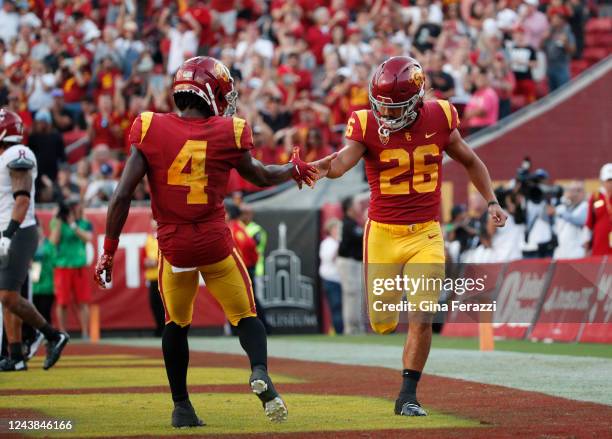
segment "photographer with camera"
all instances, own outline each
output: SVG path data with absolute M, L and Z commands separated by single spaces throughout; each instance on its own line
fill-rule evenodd
M 516 204 L 514 218 L 517 224 L 525 223 L 525 231 L 522 252 L 524 258 L 541 258 L 552 257 L 557 244 L 557 237 L 553 229 L 555 207 L 559 202 L 563 194 L 562 186 L 546 184 L 549 177 L 548 172 L 540 168 L 531 173 L 531 161 L 527 156 L 517 172 L 512 193 Z
M 89 304 L 91 300 L 91 285 L 87 267 L 86 244 L 92 241 L 93 236 L 92 232 L 93 228 L 91 222 L 83 218 L 81 200 L 77 197 L 71 197 L 60 203 L 56 218 L 51 220 L 49 239 L 56 249 L 56 256 L 54 276 L 54 286 L 57 304 L 56 310 L 58 326 L 63 332 L 65 328 L 67 307 L 73 303 L 73 296 L 80 310 L 79 317 L 83 339 L 88 339 L 89 315 Z

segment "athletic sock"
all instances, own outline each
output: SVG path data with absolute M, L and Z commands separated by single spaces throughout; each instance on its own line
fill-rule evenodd
M 400 400 L 416 400 L 416 392 L 417 386 L 421 376 L 421 372 L 419 371 L 408 369 L 404 369 L 402 372 L 403 380 L 401 389 L 399 395 Z
M 10 343 L 9 346 L 10 358 L 15 361 L 17 362 L 22 361 L 24 360 L 22 343 L 21 342 L 18 342 L 14 343 Z
M 258 367 L 262 367 L 267 370 L 267 340 L 265 327 L 259 318 L 255 317 L 248 317 L 240 320 L 237 326 L 240 344 L 247 354 L 251 365 L 252 370 Z
M 171 322 L 165 326 L 162 338 L 162 348 L 166 370 L 173 400 L 175 403 L 185 401 L 189 398 L 187 390 L 187 372 L 189 361 L 188 333 L 190 325 L 182 327 L 173 322 Z
M 44 326 L 38 329 L 45 337 L 48 341 L 56 341 L 59 336 L 60 332 L 56 329 L 52 327 L 47 323 Z

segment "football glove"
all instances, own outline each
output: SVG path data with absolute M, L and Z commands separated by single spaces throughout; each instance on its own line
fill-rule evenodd
M 314 188 L 314 183 L 317 178 L 318 170 L 313 166 L 302 160 L 299 154 L 299 147 L 294 147 L 293 150 L 292 156 L 290 161 L 293 165 L 292 176 L 298 185 L 301 190 L 302 184 L 305 183 L 309 186 Z
M 112 272 L 115 252 L 118 246 L 119 241 L 117 239 L 105 238 L 104 246 L 104 250 L 97 261 L 94 274 L 94 279 L 101 288 L 106 288 L 108 283 L 110 283 L 112 279 Z

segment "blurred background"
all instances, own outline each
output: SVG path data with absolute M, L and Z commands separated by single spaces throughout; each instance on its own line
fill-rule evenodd
M 605 256 L 611 254 L 610 214 L 606 194 L 611 194 L 612 170 L 603 165 L 612 162 L 610 119 L 612 112 L 612 5 L 609 1 L 561 0 L 483 0 L 441 1 L 419 0 L 208 0 L 100 0 L 96 1 L 0 0 L 0 105 L 21 115 L 27 131 L 26 141 L 38 158 L 37 200 L 43 239 L 33 275 L 34 291 L 55 321 L 89 337 L 90 324 L 101 329 L 159 334 L 160 304 L 156 298 L 156 249 L 147 181 L 138 188 L 117 259 L 117 270 L 111 294 L 94 289 L 87 275 L 69 303 L 54 307 L 54 269 L 89 268 L 104 236 L 105 207 L 120 177 L 128 148 L 128 133 L 134 118 L 142 111 L 172 112 L 171 77 L 185 59 L 198 55 L 216 56 L 229 67 L 239 93 L 238 114 L 252 126 L 255 148 L 253 155 L 265 163 L 287 163 L 292 145 L 300 145 L 306 161 L 318 159 L 341 147 L 346 118 L 352 111 L 369 108 L 367 85 L 371 71 L 389 56 L 411 55 L 420 61 L 427 75 L 427 98 L 449 99 L 461 117 L 461 131 L 489 167 L 501 202 L 511 215 L 507 228 L 496 232 L 487 219 L 485 201 L 474 191 L 461 167 L 445 162 L 442 213 L 449 262 L 504 263 L 530 258 L 546 260 Z M 245 252 L 255 245 L 258 253 L 250 268 L 270 332 L 360 333 L 366 330 L 363 318 L 346 325 L 346 316 L 363 315 L 363 309 L 346 309 L 346 290 L 354 287 L 336 268 L 341 258 L 359 259 L 368 195 L 362 169 L 357 169 L 339 182 L 324 181 L 313 191 L 297 193 L 291 185 L 260 191 L 234 174 L 227 189 L 235 228 L 244 227 L 251 241 L 236 244 Z M 193 326 L 207 332 L 221 333 L 225 324 L 221 310 L 203 288 Z M 76 221 L 91 233 L 90 240 L 80 240 L 79 254 L 57 255 L 61 245 L 53 240 L 53 230 Z M 278 292 L 271 286 L 281 270 L 289 270 L 293 287 Z M 542 284 L 541 296 L 546 296 L 549 284 Z

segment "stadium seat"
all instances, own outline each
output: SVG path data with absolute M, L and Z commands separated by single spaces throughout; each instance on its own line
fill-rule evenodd
M 603 33 L 608 32 L 612 32 L 612 17 L 600 17 L 598 18 L 592 18 L 586 23 L 585 30 L 587 34 L 594 32 L 599 32 Z
M 571 77 L 574 78 L 577 76 L 589 67 L 589 62 L 585 60 L 573 60 L 570 65 L 570 69 Z

